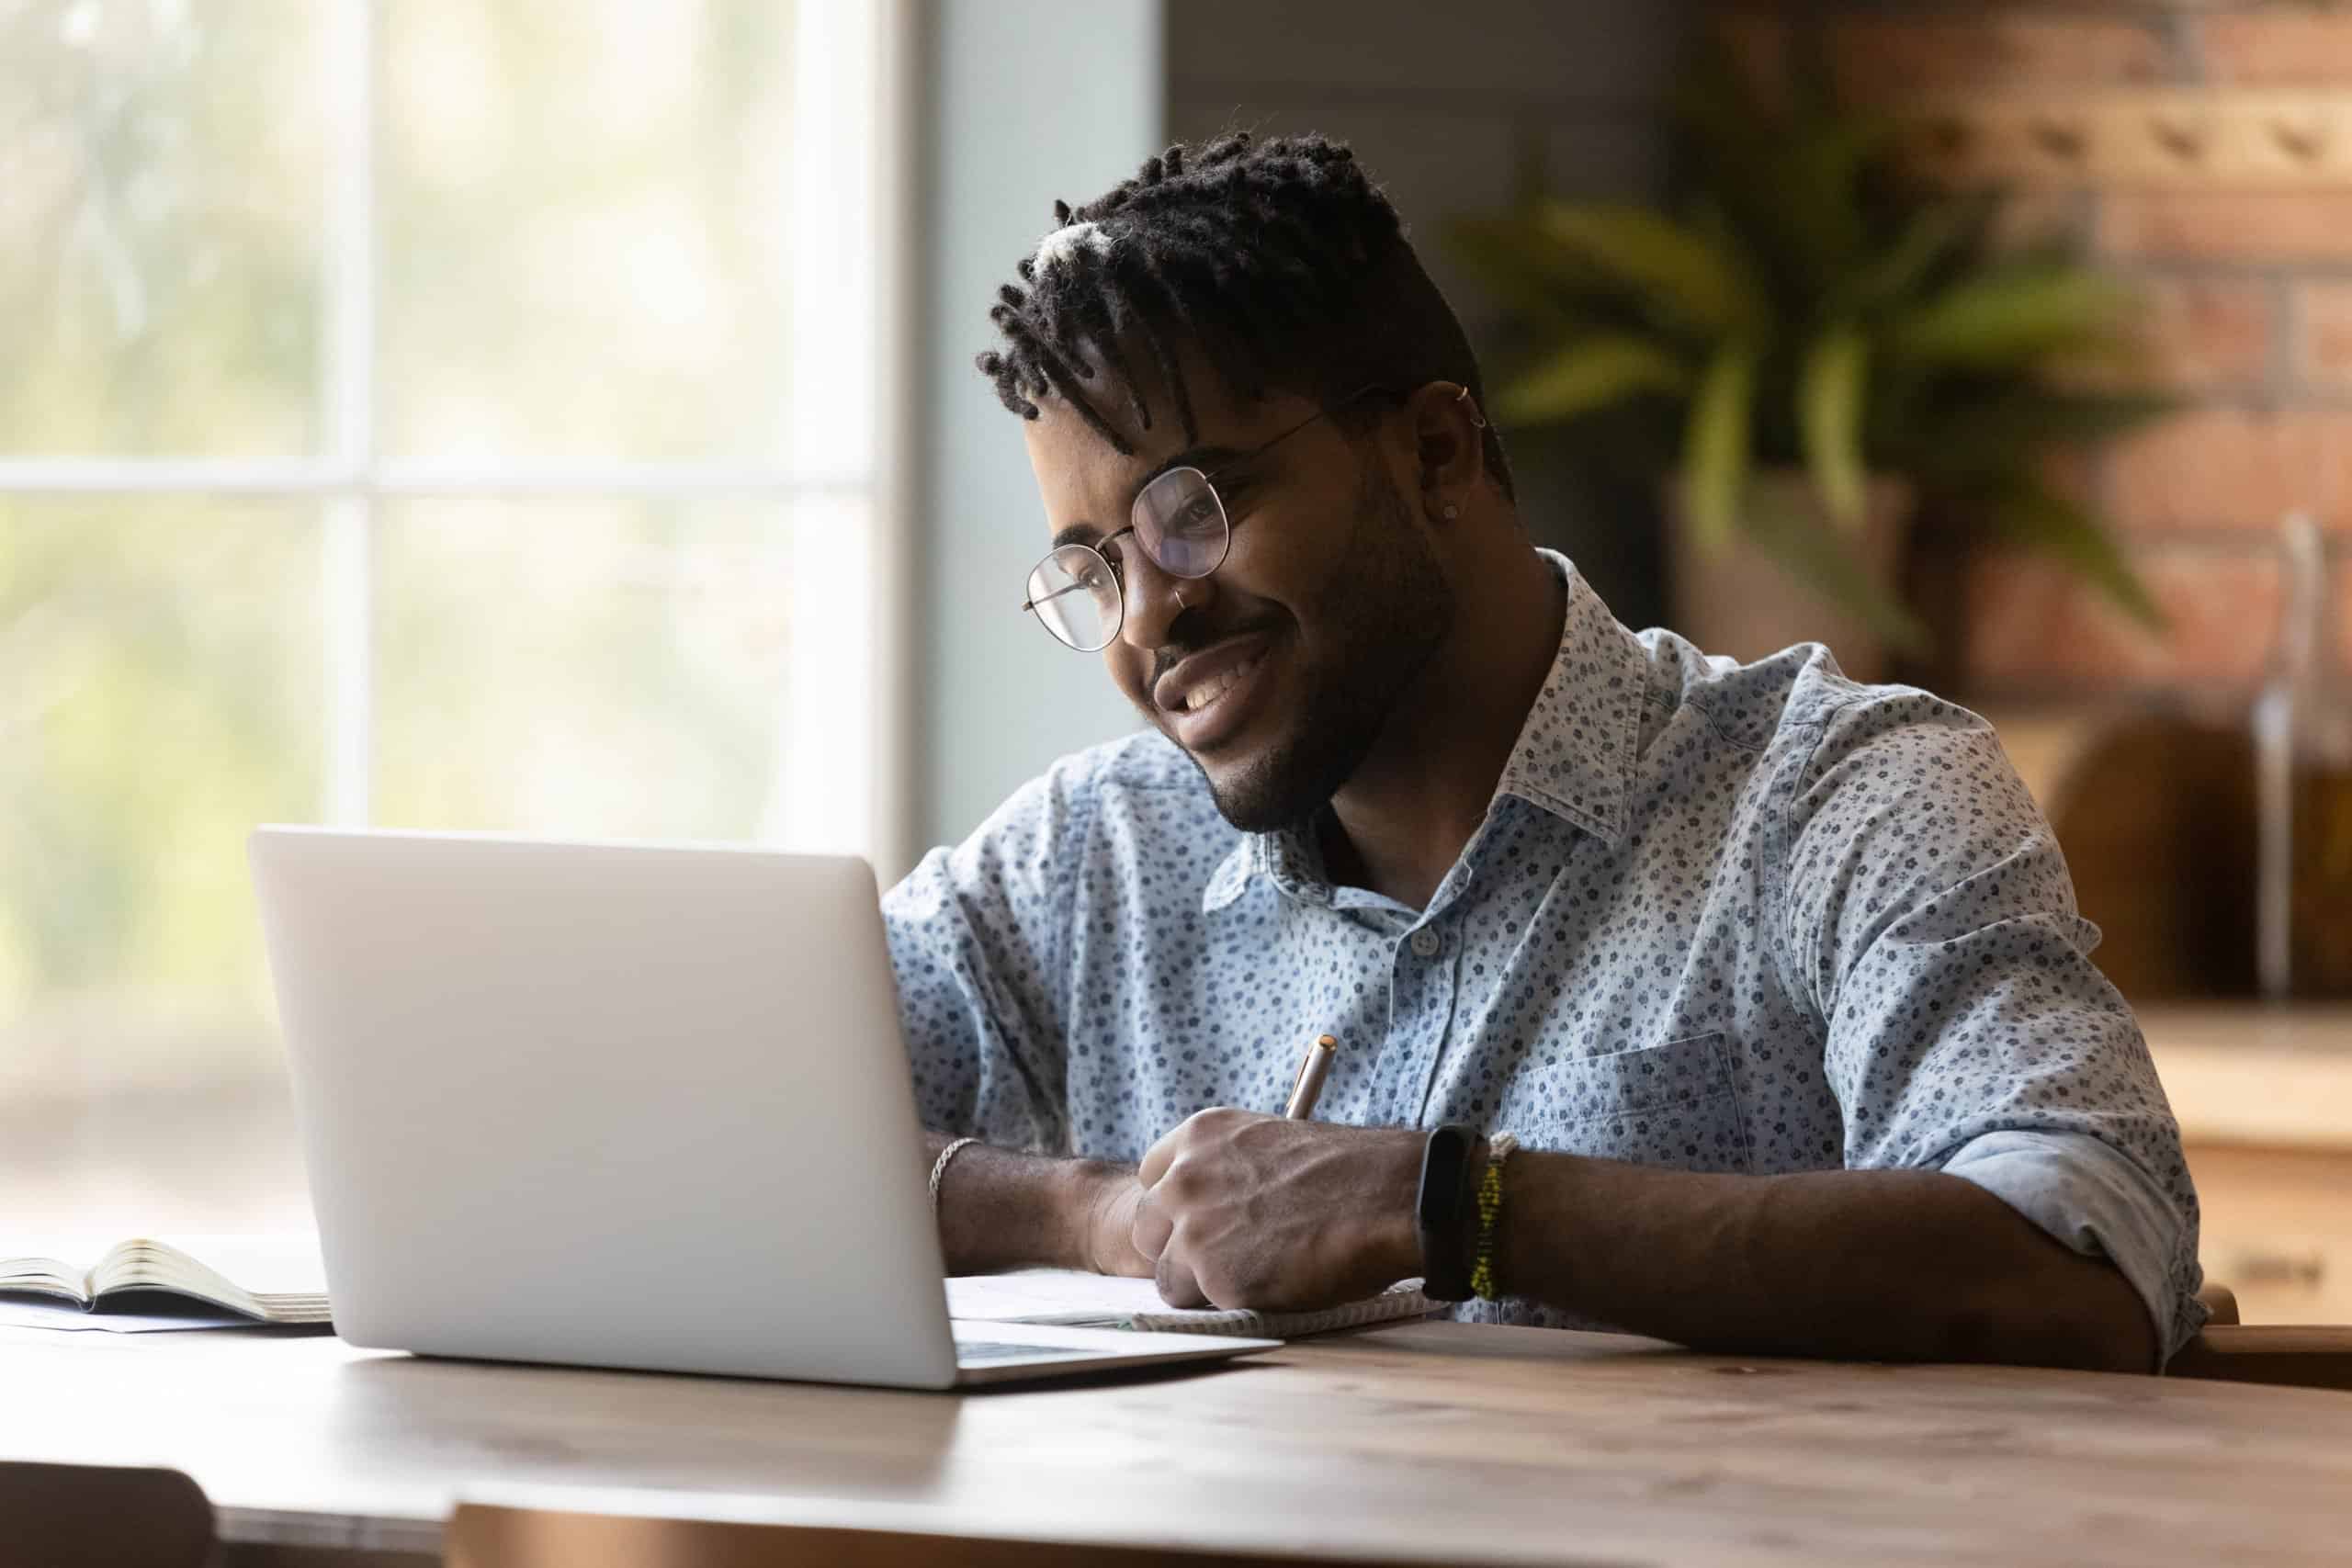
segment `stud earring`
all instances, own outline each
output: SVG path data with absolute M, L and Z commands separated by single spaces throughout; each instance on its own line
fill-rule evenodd
M 1444 505 L 1442 510 L 1442 516 L 1448 521 L 1453 521 L 1458 519 L 1459 510 L 1457 504 L 1449 502 Z

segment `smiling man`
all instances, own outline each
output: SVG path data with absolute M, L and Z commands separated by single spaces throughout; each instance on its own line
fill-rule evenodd
M 1143 733 L 1058 761 L 956 849 L 935 851 L 885 900 L 946 1254 L 956 1272 L 1043 1263 L 1155 1276 L 1171 1302 L 1276 1307 L 1322 1305 L 1419 1274 L 1466 1319 L 1623 1328 L 1713 1348 L 1850 1357 L 1996 1359 L 2148 1370 L 2199 1326 L 2196 1206 L 2173 1121 L 2131 1012 L 2094 966 L 2058 846 L 1982 719 L 1915 689 L 1855 685 L 1812 644 L 1745 666 L 1618 623 L 1566 559 L 1530 543 L 1467 342 L 1383 196 L 1340 145 L 1240 136 L 1149 160 L 1136 178 L 1057 220 L 990 313 L 1003 341 L 979 365 L 1021 417 L 1049 530 L 1021 607 L 1077 656 L 1094 656 L 1148 722 Z M 1340 1041 L 1316 1120 L 1278 1116 L 1305 1041 Z

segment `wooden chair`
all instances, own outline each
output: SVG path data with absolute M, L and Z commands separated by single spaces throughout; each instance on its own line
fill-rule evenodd
M 2167 1372 L 2172 1376 L 2352 1391 L 2352 1326 L 2284 1325 L 2244 1325 L 2234 1295 L 2227 1286 L 2209 1280 L 2199 1294 L 2212 1314 L 2206 1327 L 2169 1362 Z
M 0 1461 L 0 1521 L 6 1521 L 0 1552 L 7 1562 L 40 1564 L 43 1568 L 205 1568 L 214 1556 L 215 1536 L 213 1511 L 202 1490 L 185 1473 L 170 1469 Z
M 451 1517 L 444 1545 L 444 1568 L 1084 1568 L 1100 1563 L 1120 1568 L 1243 1568 L 1259 1563 L 1283 1568 L 1343 1568 L 1343 1559 L 1285 1557 L 1278 1559 L 1145 1546 L 1123 1547 L 995 1539 L 972 1539 L 881 1529 L 705 1521 L 567 1512 L 461 1503 Z

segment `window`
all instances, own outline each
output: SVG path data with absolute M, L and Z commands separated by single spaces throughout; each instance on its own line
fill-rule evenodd
M 0 1223 L 258 1227 L 306 1217 L 243 850 L 246 830 L 268 820 L 759 841 L 896 858 L 887 491 L 877 457 L 890 356 L 886 236 L 895 180 L 894 7 L 878 0 L 22 0 L 0 6 Z

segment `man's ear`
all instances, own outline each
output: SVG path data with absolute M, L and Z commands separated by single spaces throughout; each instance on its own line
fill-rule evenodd
M 1485 478 L 1483 436 L 1487 420 L 1464 385 L 1442 379 L 1422 385 L 1406 399 L 1405 410 L 1415 444 L 1422 509 L 1432 522 L 1443 523 L 1456 520 L 1464 511 L 1470 496 Z

